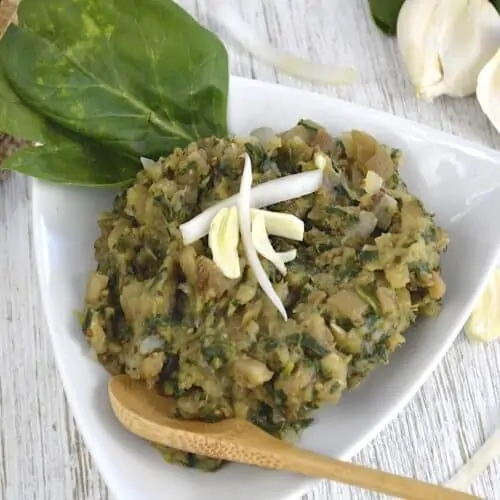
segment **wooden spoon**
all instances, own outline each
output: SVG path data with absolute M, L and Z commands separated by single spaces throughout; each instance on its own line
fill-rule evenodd
M 124 374 L 110 379 L 108 390 L 112 408 L 119 421 L 131 432 L 149 441 L 184 451 L 229 461 L 255 465 L 261 467 L 289 471 L 309 476 L 328 479 L 391 495 L 414 500 L 456 500 L 478 498 L 465 493 L 349 463 L 319 455 L 296 447 L 271 436 L 246 420 L 228 419 L 215 423 L 174 419 L 170 417 L 176 402 L 172 399 L 160 396 L 152 390 L 148 390 L 142 382 L 133 380 Z

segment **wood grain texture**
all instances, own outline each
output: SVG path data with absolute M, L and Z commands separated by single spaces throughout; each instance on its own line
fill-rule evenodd
M 78 434 L 65 400 L 61 383 L 57 373 L 41 309 L 31 247 L 30 195 L 26 179 L 12 175 L 0 188 L 0 500 L 106 500 L 110 497 Z M 441 99 L 432 104 L 417 101 L 407 80 L 394 41 L 380 34 L 370 21 L 365 0 L 234 0 L 241 13 L 264 38 L 283 48 L 316 61 L 355 66 L 361 76 L 354 85 L 335 88 L 312 85 L 277 73 L 271 68 L 251 59 L 234 44 L 210 16 L 212 0 L 182 0 L 182 4 L 204 24 L 217 31 L 226 42 L 230 52 L 232 72 L 236 74 L 311 89 L 392 113 L 499 148 L 500 137 L 488 123 L 474 99 Z M 355 462 L 440 483 L 449 478 L 495 429 L 500 419 L 500 343 L 473 346 L 461 335 L 443 362 L 406 409 L 369 445 L 355 458 Z M 307 500 L 368 499 L 376 496 L 332 483 L 324 482 L 308 495 Z M 472 492 L 486 499 L 500 499 L 500 464 L 498 460 L 475 481 Z

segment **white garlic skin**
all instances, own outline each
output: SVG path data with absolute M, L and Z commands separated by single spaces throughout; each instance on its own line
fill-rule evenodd
M 482 110 L 499 133 L 500 131 L 500 48 L 493 57 L 484 67 L 481 71 L 478 77 L 476 92 L 476 96 Z
M 455 97 L 463 97 L 475 93 L 478 74 L 483 67 L 493 56 L 500 45 L 500 15 L 488 0 L 406 0 L 399 14 L 397 28 L 397 36 L 399 49 L 418 97 L 428 100 L 444 95 Z

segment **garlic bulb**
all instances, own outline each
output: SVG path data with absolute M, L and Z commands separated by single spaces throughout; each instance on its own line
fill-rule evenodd
M 412 82 L 419 97 L 430 100 L 442 95 L 461 97 L 475 93 L 477 77 L 483 67 L 492 57 L 500 45 L 500 15 L 492 4 L 487 0 L 405 0 L 398 17 L 397 30 L 398 45 Z
M 500 50 L 498 50 L 494 57 L 487 63 L 481 71 L 477 80 L 476 97 L 483 111 L 497 130 L 500 132 Z

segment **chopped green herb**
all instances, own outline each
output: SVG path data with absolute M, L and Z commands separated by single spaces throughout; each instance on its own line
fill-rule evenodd
M 364 315 L 364 326 L 369 330 L 373 330 L 378 322 L 380 321 L 380 317 L 375 311 L 371 310 Z
M 82 324 L 82 328 L 83 332 L 86 332 L 90 326 L 92 321 L 93 315 L 93 310 L 90 308 L 86 310 L 85 316 Z
M 224 346 L 220 344 L 215 343 L 208 346 L 202 348 L 202 353 L 206 361 L 210 364 L 216 359 L 226 359 L 226 351 Z
M 418 262 L 414 262 L 409 264 L 408 267 L 411 273 L 431 273 L 432 271 L 429 262 L 419 261 Z
M 371 357 L 373 361 L 379 363 L 388 364 L 390 352 L 387 346 L 386 339 L 375 344 L 373 352 Z
M 272 352 L 277 349 L 277 348 L 280 344 L 280 342 L 278 339 L 274 339 L 272 338 L 267 340 L 264 347 L 266 352 Z
M 435 225 L 430 223 L 429 223 L 423 231 L 422 233 L 422 237 L 423 237 L 426 243 L 432 243 L 436 242 L 437 236 L 437 230 Z
M 249 142 L 245 144 L 245 149 L 249 156 L 254 167 L 260 170 L 260 166 L 263 161 L 265 157 L 265 151 L 260 143 L 253 143 Z
M 188 162 L 187 164 L 179 168 L 179 169 L 177 172 L 177 174 L 181 176 L 186 174 L 192 171 L 196 172 L 197 170 L 197 164 L 194 162 Z
M 325 210 L 327 213 L 338 216 L 341 220 L 348 224 L 354 224 L 359 222 L 359 218 L 358 214 L 349 211 L 341 207 L 335 206 L 327 206 Z
M 364 290 L 362 286 L 358 286 L 355 290 L 358 296 L 365 302 L 369 305 L 373 312 L 378 313 L 379 309 L 377 301 L 374 297 L 372 293 L 368 293 L 368 292 Z
M 302 333 L 301 345 L 303 349 L 306 354 L 312 357 L 316 357 L 320 358 L 325 356 L 329 351 L 322 346 L 314 337 L 307 333 Z
M 340 282 L 346 281 L 356 277 L 361 271 L 361 265 L 358 261 L 355 256 L 353 256 L 346 260 L 345 264 L 341 266 L 336 270 L 335 277 Z
M 285 338 L 285 341 L 289 346 L 294 347 L 299 346 L 301 343 L 302 337 L 302 333 L 297 333 L 289 335 Z
M 360 261 L 363 263 L 373 262 L 377 260 L 379 256 L 378 250 L 362 250 L 360 253 Z
M 386 182 L 386 185 L 388 189 L 396 189 L 398 186 L 400 182 L 400 180 L 399 175 L 397 171 L 394 171 L 394 172 Z
M 325 129 L 321 125 L 311 120 L 307 119 L 301 119 L 298 123 L 298 125 L 302 126 L 309 130 L 314 132 L 318 132 L 320 130 Z

